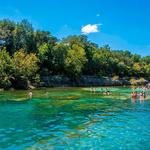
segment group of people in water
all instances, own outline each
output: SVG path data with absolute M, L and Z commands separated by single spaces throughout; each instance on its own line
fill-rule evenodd
M 146 93 L 145 92 L 146 90 L 150 90 L 150 84 L 149 86 L 137 87 L 132 89 L 133 91 L 131 93 L 131 99 L 134 100 L 135 100 L 139 97 L 140 100 L 143 101 L 144 101 L 146 97 Z M 105 95 L 110 95 L 113 93 L 107 88 L 99 88 L 101 89 L 93 87 L 89 89 L 91 90 L 90 91 L 93 93 L 99 93 Z M 138 93 L 136 90 L 142 91 Z
M 94 93 L 100 93 L 104 95 L 111 95 L 111 91 L 107 88 L 100 88 L 100 90 L 96 90 L 98 89 L 94 87 L 92 89 L 91 87 L 91 92 Z
M 149 84 L 146 86 L 141 87 L 133 88 L 133 91 L 131 93 L 131 100 L 135 101 L 138 97 L 141 102 L 145 100 L 146 98 L 146 92 L 144 91 L 150 90 L 150 85 Z M 140 92 L 139 93 L 135 90 L 140 90 Z
M 132 100 L 136 100 L 138 97 L 139 95 L 140 100 L 145 100 L 146 96 L 145 92 L 143 91 L 139 93 L 138 93 L 135 91 L 134 90 L 131 94 L 131 98 Z
M 134 88 L 132 89 L 133 91 L 131 93 L 131 98 L 134 102 L 139 96 L 140 101 L 144 101 L 146 97 L 145 89 L 146 90 L 150 90 L 150 84 L 146 85 L 148 86 Z M 92 93 L 99 93 L 105 95 L 110 95 L 113 93 L 107 88 L 101 88 L 99 89 L 98 87 L 98 89 L 95 87 L 91 87 L 90 90 Z M 34 94 L 30 91 L 28 94 L 28 98 L 31 99 L 32 99 L 33 95 Z M 140 90 L 141 92 L 138 93 L 136 90 Z M 45 95 L 49 94 L 48 93 L 47 91 Z

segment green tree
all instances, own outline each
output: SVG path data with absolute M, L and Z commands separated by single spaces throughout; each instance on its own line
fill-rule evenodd
M 150 77 L 150 64 L 148 64 L 144 66 L 144 73 L 145 71 L 144 77 Z
M 11 55 L 13 52 L 13 45 L 14 47 L 13 38 L 13 32 L 15 29 L 15 22 L 11 21 L 7 19 L 3 19 L 5 20 L 1 20 L 0 23 L 0 40 L 4 48 L 5 46 L 7 50 Z
M 35 38 L 37 49 L 44 43 L 46 43 L 50 45 L 52 47 L 56 45 L 57 39 L 56 37 L 52 36 L 50 32 L 46 31 L 42 31 L 38 30 L 35 32 Z
M 43 43 L 38 49 L 38 57 L 41 63 L 42 63 L 48 59 L 48 55 L 47 57 L 48 50 L 49 48 L 47 43 Z
M 36 47 L 34 38 L 34 33 L 32 25 L 26 20 L 22 20 L 21 22 L 17 24 L 15 30 L 13 32 L 13 37 L 14 45 L 13 49 L 14 49 L 13 51 L 15 52 L 17 50 L 24 49 L 26 52 L 31 53 L 29 52 L 34 52 Z
M 131 57 L 132 61 L 135 62 L 140 62 L 141 56 L 136 54 L 133 54 Z
M 12 60 L 5 48 L 1 50 L 0 53 L 0 87 L 5 88 L 9 88 L 11 85 L 11 81 L 12 75 L 11 77 L 12 69 Z
M 74 78 L 83 75 L 90 75 L 111 76 L 109 77 L 117 76 L 122 77 L 127 76 L 132 77 L 149 77 L 150 73 L 150 56 L 141 57 L 140 55 L 134 54 L 127 50 L 113 50 L 107 45 L 100 47 L 96 44 L 88 40 L 87 36 L 83 35 L 77 35 L 69 36 L 60 41 L 55 37 L 48 31 L 35 30 L 32 26 L 27 20 L 23 20 L 20 22 L 16 22 L 6 19 L 0 21 L 0 38 L 1 66 L 1 85 L 8 87 L 13 83 L 13 84 L 22 80 L 26 82 L 35 76 L 37 66 L 39 66 L 39 72 L 41 76 L 50 75 L 62 75 L 64 74 Z M 13 60 L 14 67 L 11 66 L 11 60 Z M 32 64 L 37 64 L 33 68 Z M 21 49 L 25 49 L 23 50 L 19 51 Z M 3 61 L 6 59 L 6 62 Z M 2 48 L 6 47 L 6 49 Z
M 28 54 L 23 51 L 25 50 L 20 50 L 16 52 L 15 52 L 12 59 L 13 61 L 13 75 L 14 79 L 13 82 L 14 86 L 21 88 L 28 88 L 28 81 L 31 80 L 36 77 L 37 72 L 38 68 L 37 61 L 38 63 L 38 59 L 35 54 L 32 53 Z
M 57 45 L 53 47 L 52 51 L 52 55 L 53 61 L 52 59 L 53 70 L 54 74 L 64 74 L 65 70 L 65 60 L 67 53 L 67 49 L 68 51 L 69 47 L 62 43 L 61 43 L 57 44 Z
M 39 67 L 40 71 L 40 74 L 43 75 L 49 75 L 49 71 L 48 67 L 49 69 L 48 63 L 49 59 L 48 55 L 49 49 L 49 45 L 47 43 L 43 43 L 38 49 L 38 54 L 37 55 L 39 59 L 39 63 L 40 69 Z
M 69 75 L 73 77 L 74 78 L 80 76 L 82 72 L 82 70 L 84 66 L 84 65 L 87 61 L 85 51 L 83 48 L 75 44 L 73 45 L 72 46 L 70 50 L 69 48 L 67 55 L 66 54 L 65 65 L 66 71 L 68 74 Z
M 141 62 L 143 62 L 145 64 L 150 64 L 150 56 L 146 56 L 142 58 Z
M 95 73 L 99 75 L 108 76 L 108 75 L 110 76 L 114 75 L 114 71 L 116 68 L 116 59 L 112 57 L 110 47 L 107 45 L 105 45 L 99 49 L 95 52 L 93 56 L 93 60 L 95 68 L 94 70 L 98 71 L 96 72 Z
M 77 36 L 78 35 L 71 35 L 73 36 L 68 36 L 68 37 L 63 39 L 62 42 L 68 45 L 68 46 L 72 46 L 72 45 L 76 44 L 84 48 L 85 44 L 86 46 L 87 41 L 87 37 L 85 35 L 81 35 Z

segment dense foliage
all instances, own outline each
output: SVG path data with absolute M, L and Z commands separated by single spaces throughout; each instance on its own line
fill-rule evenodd
M 133 54 L 129 51 L 117 50 L 113 50 L 107 45 L 100 47 L 96 44 L 89 41 L 86 36 L 82 35 L 76 36 L 76 35 L 65 38 L 60 41 L 56 37 L 52 36 L 50 32 L 46 31 L 37 30 L 33 29 L 32 25 L 26 20 L 22 20 L 19 24 L 12 21 L 6 19 L 0 21 L 0 87 L 10 87 L 18 84 L 22 81 L 26 82 L 30 80 L 34 80 L 37 76 L 52 75 L 64 75 L 69 77 L 73 79 L 77 79 L 80 75 L 93 75 L 115 77 L 113 76 L 124 77 L 150 77 L 150 56 L 143 57 L 139 56 L 141 55 Z

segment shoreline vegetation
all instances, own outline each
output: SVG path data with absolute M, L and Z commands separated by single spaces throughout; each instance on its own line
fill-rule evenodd
M 61 40 L 58 39 L 54 36 L 48 31 L 39 30 L 35 30 L 31 24 L 27 20 L 23 20 L 20 22 L 16 22 L 6 19 L 0 21 L 0 89 L 32 89 L 42 87 L 72 86 L 112 86 L 116 85 L 120 86 L 127 85 L 142 85 L 147 84 L 150 80 L 150 56 L 143 57 L 137 54 L 133 54 L 127 50 L 112 50 L 109 45 L 99 46 L 95 43 L 88 40 L 87 36 L 83 35 L 71 35 Z

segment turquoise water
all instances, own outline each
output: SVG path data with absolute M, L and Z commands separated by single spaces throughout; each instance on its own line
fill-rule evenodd
M 88 150 L 107 150 L 112 149 L 117 150 L 121 149 L 126 150 L 150 150 L 150 100 L 147 100 L 142 103 L 138 100 L 134 102 L 128 98 L 123 100 L 119 99 L 103 97 L 94 94 L 88 95 L 88 92 L 77 89 L 68 89 L 64 91 L 59 89 L 60 90 L 47 91 L 49 97 L 45 98 L 39 98 L 35 97 L 31 100 L 22 102 L 4 101 L 0 102 L 0 149 L 10 150 L 51 149 L 61 150 L 68 149 L 79 150 L 83 149 Z M 16 92 L 8 92 L 4 94 L 2 92 L 0 96 L 4 98 L 9 97 L 14 94 L 16 96 Z M 113 91 L 124 92 L 121 88 Z M 65 97 L 59 99 L 61 95 L 70 97 L 70 99 Z M 130 89 L 125 89 L 128 94 Z M 40 90 L 35 92 L 42 94 Z M 18 94 L 20 97 L 19 93 L 23 93 L 23 91 L 19 91 Z

